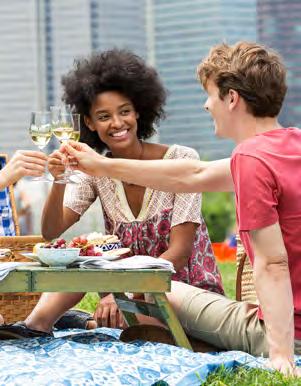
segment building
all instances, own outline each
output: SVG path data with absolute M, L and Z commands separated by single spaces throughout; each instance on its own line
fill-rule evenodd
M 213 123 L 208 113 L 204 111 L 203 107 L 206 97 L 197 80 L 196 73 L 196 67 L 201 60 L 208 52 L 211 46 L 224 41 L 228 43 L 232 43 L 240 39 L 255 40 L 256 36 L 256 0 L 235 0 L 231 1 L 225 0 L 153 0 L 151 17 L 153 21 L 154 36 L 155 64 L 170 94 L 167 106 L 167 119 L 159 128 L 161 142 L 170 144 L 175 142 L 195 148 L 203 159 L 221 158 L 229 156 L 233 147 L 233 142 L 215 139 Z
M 214 126 L 209 114 L 202 110 L 206 95 L 198 83 L 196 75 L 196 67 L 212 46 L 223 41 L 231 44 L 238 40 L 258 40 L 278 50 L 283 56 L 289 70 L 288 77 L 289 90 L 281 116 L 281 122 L 285 125 L 301 125 L 301 68 L 301 2 L 296 0 L 106 0 L 14 0 L 0 3 L 0 84 L 2 92 L 0 98 L 0 117 L 2 128 L 0 132 L 1 151 L 11 153 L 19 148 L 34 148 L 28 134 L 30 112 L 46 108 L 61 101 L 61 76 L 72 67 L 74 58 L 85 56 L 93 51 L 103 50 L 115 47 L 129 48 L 146 59 L 157 68 L 169 92 L 167 107 L 167 118 L 158 129 L 161 143 L 177 143 L 194 147 L 204 160 L 229 156 L 233 147 L 233 142 L 215 138 Z M 58 146 L 54 141 L 51 146 Z
M 41 57 L 40 53 L 38 16 L 38 11 L 35 0 L 15 0 L 7 2 L 5 1 L 0 2 L 0 86 L 1 90 L 0 97 L 0 115 L 1 127 L 0 134 L 1 152 L 9 152 L 18 148 L 28 147 L 30 141 L 28 132 L 30 116 L 30 112 L 38 107 L 41 101 L 44 97 L 44 88 L 39 86 L 42 84 L 41 77 Z
M 288 69 L 288 91 L 282 111 L 280 115 L 280 120 L 281 124 L 288 127 L 293 126 L 301 127 L 301 34 L 301 2 L 298 0 L 258 0 L 257 13 L 257 35 L 259 41 L 275 49 L 281 54 Z
M 29 120 L 31 111 L 47 109 L 52 105 L 60 103 L 62 91 L 60 83 L 62 75 L 71 69 L 75 58 L 85 56 L 95 51 L 118 47 L 128 48 L 140 55 L 146 57 L 145 0 L 82 0 L 13 0 L 0 3 L 0 86 L 2 91 L 0 98 L 0 117 L 2 128 L 0 132 L 1 151 L 11 154 L 15 150 L 22 148 L 34 148 L 28 133 Z M 51 148 L 57 146 L 57 142 L 53 140 Z

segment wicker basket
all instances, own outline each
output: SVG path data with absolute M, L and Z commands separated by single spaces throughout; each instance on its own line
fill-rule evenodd
M 0 314 L 3 316 L 5 323 L 13 323 L 20 320 L 24 320 L 28 316 L 39 300 L 41 294 L 36 292 L 16 292 L 14 293 L 4 293 L 0 294 Z M 24 251 L 32 251 L 33 245 L 44 240 L 40 236 L 5 236 L 0 238 L 0 248 L 9 248 L 12 252 L 11 256 L 1 260 L 1 262 L 8 261 L 14 261 L 19 262 L 26 261 L 30 261 L 19 252 Z
M 37 303 L 40 297 L 40 293 L 10 293 L 6 294 L 0 294 L 0 312 L 4 319 L 5 323 L 13 323 L 17 321 L 24 320 L 30 313 Z
M 253 304 L 258 304 L 258 301 L 255 289 L 253 277 L 253 270 L 249 258 L 246 253 L 244 249 L 241 241 L 239 237 L 237 237 L 237 268 L 236 291 L 236 299 L 240 301 L 246 301 Z

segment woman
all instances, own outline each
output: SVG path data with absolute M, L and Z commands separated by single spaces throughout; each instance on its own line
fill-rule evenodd
M 63 185 L 54 183 L 44 207 L 42 219 L 42 234 L 47 239 L 52 239 L 57 237 L 76 222 L 94 201 L 99 197 L 103 209 L 106 233 L 117 235 L 124 247 L 130 247 L 132 255 L 141 254 L 164 258 L 173 262 L 176 272 L 173 279 L 223 294 L 220 274 L 217 268 L 206 226 L 200 212 L 201 202 L 201 194 L 175 194 L 156 191 L 110 179 L 93 177 L 83 174 L 78 184 Z M 74 107 L 75 111 L 81 115 L 82 123 L 81 141 L 86 143 L 99 152 L 105 152 L 108 157 L 126 158 L 144 160 L 190 158 L 199 158 L 193 149 L 176 145 L 170 146 L 145 142 L 155 133 L 154 126 L 164 115 L 163 107 L 166 99 L 166 93 L 155 70 L 147 66 L 144 61 L 129 51 L 114 49 L 77 62 L 74 70 L 63 77 L 64 101 Z M 54 322 L 68 309 L 77 303 L 85 294 L 43 294 L 38 306 L 24 323 L 31 329 L 49 332 Z M 114 327 L 123 326 L 123 318 L 110 294 L 101 299 L 94 316 L 98 325 Z M 63 172 L 62 154 L 57 150 L 49 158 L 49 169 L 55 180 Z M 96 323 L 91 323 L 90 327 L 95 327 Z
M 26 176 L 37 177 L 43 175 L 47 161 L 46 155 L 39 151 L 32 151 L 22 150 L 16 152 L 11 159 L 1 171 L 0 169 L 0 190 L 2 190 L 9 186 L 14 184 L 22 178 Z M 5 233 L 5 227 L 7 227 L 7 219 L 1 220 L 2 231 Z M 0 314 L 0 325 L 4 324 L 4 319 Z

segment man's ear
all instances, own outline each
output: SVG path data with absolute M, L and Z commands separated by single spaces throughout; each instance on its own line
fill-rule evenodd
M 84 116 L 84 120 L 85 124 L 90 130 L 91 131 L 95 131 L 94 126 L 92 123 L 92 122 L 91 118 L 85 115 Z
M 228 94 L 229 102 L 229 110 L 231 111 L 237 106 L 240 96 L 236 90 L 232 89 L 230 89 Z

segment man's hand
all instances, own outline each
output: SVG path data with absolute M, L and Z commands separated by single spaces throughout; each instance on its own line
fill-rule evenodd
M 126 325 L 125 320 L 114 299 L 112 294 L 109 294 L 100 300 L 100 301 L 94 314 L 94 319 L 96 320 L 98 327 L 124 328 Z
M 69 141 L 67 144 L 63 144 L 60 148 L 59 151 L 63 154 L 69 159 L 69 166 L 73 168 L 81 171 L 92 176 L 100 175 L 99 161 L 106 158 L 96 152 L 86 144 L 73 141 Z
M 275 357 L 269 361 L 272 368 L 278 371 L 287 376 L 295 376 L 300 377 L 301 375 L 301 368 L 296 367 L 293 360 L 291 361 L 286 358 L 288 357 L 284 357 L 278 356 L 279 357 Z
M 65 169 L 64 162 L 64 157 L 63 155 L 60 151 L 56 150 L 51 154 L 49 155 L 48 164 L 48 169 L 54 178 L 55 179 L 57 178 L 64 173 Z
M 8 163 L 2 170 L 0 173 L 1 177 L 0 183 L 0 187 L 4 187 L 12 184 L 16 182 L 21 178 L 25 176 L 31 176 L 35 177 L 40 176 L 44 173 L 47 161 L 47 157 L 44 153 L 37 151 L 27 151 L 23 150 L 21 151 L 17 151 Z

